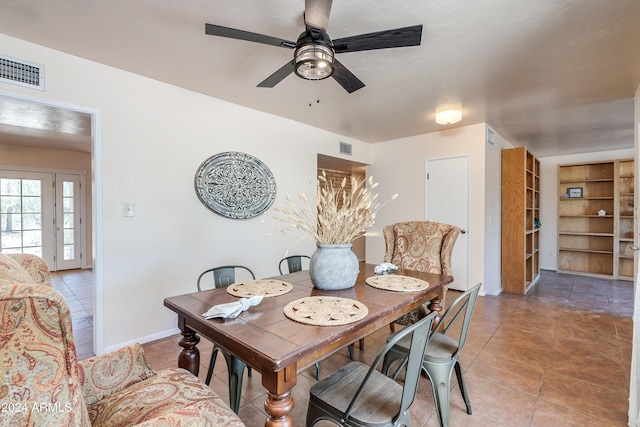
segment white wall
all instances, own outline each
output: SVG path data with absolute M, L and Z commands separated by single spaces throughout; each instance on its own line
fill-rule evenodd
M 502 292 L 501 283 L 501 223 L 502 219 L 501 192 L 502 177 L 501 172 L 502 157 L 501 155 L 502 149 L 514 147 L 506 139 L 492 129 L 494 133 L 494 144 L 485 144 L 485 184 L 484 251 L 484 294 L 497 295 Z
M 484 280 L 485 198 L 485 143 L 486 126 L 481 124 L 388 141 L 373 145 L 371 161 L 368 171 L 380 185 L 378 188 L 381 200 L 387 200 L 395 193 L 399 193 L 399 197 L 381 210 L 377 216 L 375 229 L 380 231 L 386 225 L 401 221 L 425 219 L 425 160 L 429 158 L 441 158 L 464 154 L 470 155 L 471 163 L 471 175 L 470 202 L 471 208 L 468 235 L 470 251 L 470 264 L 469 279 L 471 283 L 477 283 Z M 384 237 L 380 236 L 367 238 L 367 261 L 371 263 L 380 263 L 384 255 Z
M 558 207 L 557 188 L 558 184 L 557 179 L 557 166 L 561 164 L 579 163 L 593 161 L 602 161 L 629 158 L 634 158 L 634 148 L 629 149 L 602 151 L 598 152 L 540 158 L 540 192 L 541 198 L 540 219 L 542 225 L 540 229 L 540 265 L 542 269 L 557 270 L 557 212 Z
M 638 277 L 636 277 L 634 301 L 633 328 L 633 339 L 632 358 L 630 372 L 629 409 L 629 426 L 637 426 L 640 418 L 640 398 L 639 394 L 640 384 L 640 329 L 637 324 L 640 320 L 640 293 L 638 289 L 639 282 Z M 634 127 L 634 151 L 636 155 L 636 159 L 640 158 L 640 86 L 638 86 L 635 94 Z M 635 211 L 634 232 L 634 245 L 638 245 L 638 226 L 637 221 L 638 203 L 640 199 L 640 195 L 635 191 Z M 639 182 L 640 178 L 638 161 L 634 163 L 635 169 L 635 189 L 640 188 Z M 634 258 L 636 273 L 638 270 L 638 256 L 636 251 Z
M 194 175 L 199 165 L 210 156 L 223 151 L 242 151 L 259 158 L 271 169 L 277 181 L 278 191 L 275 205 L 282 205 L 285 193 L 295 194 L 303 190 L 310 196 L 315 192 L 316 153 L 342 157 L 338 154 L 339 140 L 353 144 L 353 161 L 370 163 L 370 145 L 295 122 L 249 109 L 9 37 L 0 34 L 0 50 L 4 54 L 46 66 L 46 91 L 42 92 L 0 83 L 1 91 L 83 106 L 99 111 L 100 120 L 99 151 L 95 154 L 103 191 L 96 196 L 103 209 L 96 216 L 96 227 L 101 229 L 102 240 L 96 243 L 103 263 L 95 263 L 96 288 L 104 293 L 96 310 L 103 312 L 103 342 L 98 344 L 98 350 L 114 348 L 131 341 L 143 341 L 156 338 L 176 330 L 176 316 L 163 306 L 163 298 L 195 291 L 195 281 L 200 272 L 217 264 L 240 263 L 250 266 L 259 278 L 277 274 L 277 262 L 286 250 L 310 253 L 316 248 L 312 241 L 304 241 L 293 246 L 298 237 L 279 235 L 274 229 L 281 225 L 265 215 L 249 220 L 232 220 L 216 215 L 201 204 L 194 191 Z M 123 203 L 134 203 L 135 217 L 123 217 Z

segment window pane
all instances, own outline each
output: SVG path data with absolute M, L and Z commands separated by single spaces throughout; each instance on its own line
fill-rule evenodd
M 69 260 L 73 260 L 75 259 L 74 254 L 74 245 L 65 245 L 64 248 L 64 260 L 68 261 Z
M 24 230 L 40 230 L 42 227 L 41 221 L 42 215 L 40 214 L 24 214 L 22 217 Z
M 0 198 L 0 213 L 19 213 L 21 210 L 21 197 L 16 197 L 9 196 Z
M 18 231 L 22 230 L 22 219 L 20 214 L 2 214 L 1 228 L 3 232 L 4 231 L 9 232 L 14 231 Z
M 3 252 L 9 248 L 19 248 L 21 245 L 21 232 L 0 232 L 1 247 Z
M 74 208 L 73 203 L 73 198 L 63 198 L 63 212 L 71 212 L 75 211 L 72 209 Z
M 72 181 L 64 181 L 63 184 L 63 197 L 73 197 L 74 195 L 74 186 Z
M 23 213 L 41 213 L 41 197 L 23 197 L 23 205 L 22 207 Z
M 42 232 L 39 230 L 36 230 L 32 231 L 24 231 L 23 234 L 23 246 L 41 246 L 42 244 Z
M 3 248 L 3 253 L 6 254 L 11 254 L 22 253 L 21 248 L 15 248 L 7 249 Z
M 65 229 L 64 232 L 64 244 L 66 245 L 73 244 L 74 242 L 74 230 L 72 229 Z
M 73 228 L 74 226 L 74 214 L 65 213 L 64 215 L 63 222 L 63 228 Z
M 21 194 L 21 179 L 10 179 L 2 178 L 0 181 L 0 195 L 5 196 L 15 196 Z
M 42 258 L 42 247 L 31 247 L 27 248 L 23 248 L 23 251 L 21 252 L 26 253 L 36 255 Z
M 41 180 L 22 180 L 22 196 L 34 196 L 41 197 Z

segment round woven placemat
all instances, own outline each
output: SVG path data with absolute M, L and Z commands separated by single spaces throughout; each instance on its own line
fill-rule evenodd
M 368 308 L 362 303 L 356 300 L 345 298 L 335 297 L 318 296 L 314 297 L 306 297 L 291 302 L 285 306 L 284 313 L 288 318 L 301 323 L 318 326 L 331 326 L 342 325 L 354 322 L 367 316 L 368 312 Z
M 411 277 L 399 275 L 377 275 L 366 278 L 366 283 L 371 286 L 379 289 L 403 292 L 413 292 L 425 290 L 429 287 L 429 283 L 423 280 Z
M 234 296 L 250 298 L 251 297 L 261 295 L 265 297 L 272 297 L 284 294 L 292 290 L 293 286 L 292 284 L 279 280 L 266 279 L 268 280 L 254 280 L 238 283 L 231 284 L 226 288 L 228 293 Z

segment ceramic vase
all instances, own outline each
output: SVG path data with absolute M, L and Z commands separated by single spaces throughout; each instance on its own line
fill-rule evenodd
M 310 262 L 310 271 L 311 281 L 317 289 L 326 290 L 338 290 L 350 288 L 354 286 L 359 272 L 359 263 L 357 257 L 351 250 L 353 244 L 324 244 L 316 243 L 317 250 L 312 254 Z

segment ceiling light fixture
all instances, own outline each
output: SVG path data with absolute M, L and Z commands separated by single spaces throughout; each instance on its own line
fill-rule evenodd
M 449 125 L 454 124 L 458 122 L 462 119 L 462 111 L 458 109 L 447 109 L 449 110 L 444 110 L 436 113 L 435 119 L 436 123 L 443 125 Z
M 334 71 L 334 53 L 330 39 L 322 32 L 314 32 L 312 33 L 303 33 L 299 39 L 297 44 L 298 46 L 294 53 L 295 69 L 296 75 L 308 80 L 321 80 L 330 77 Z

